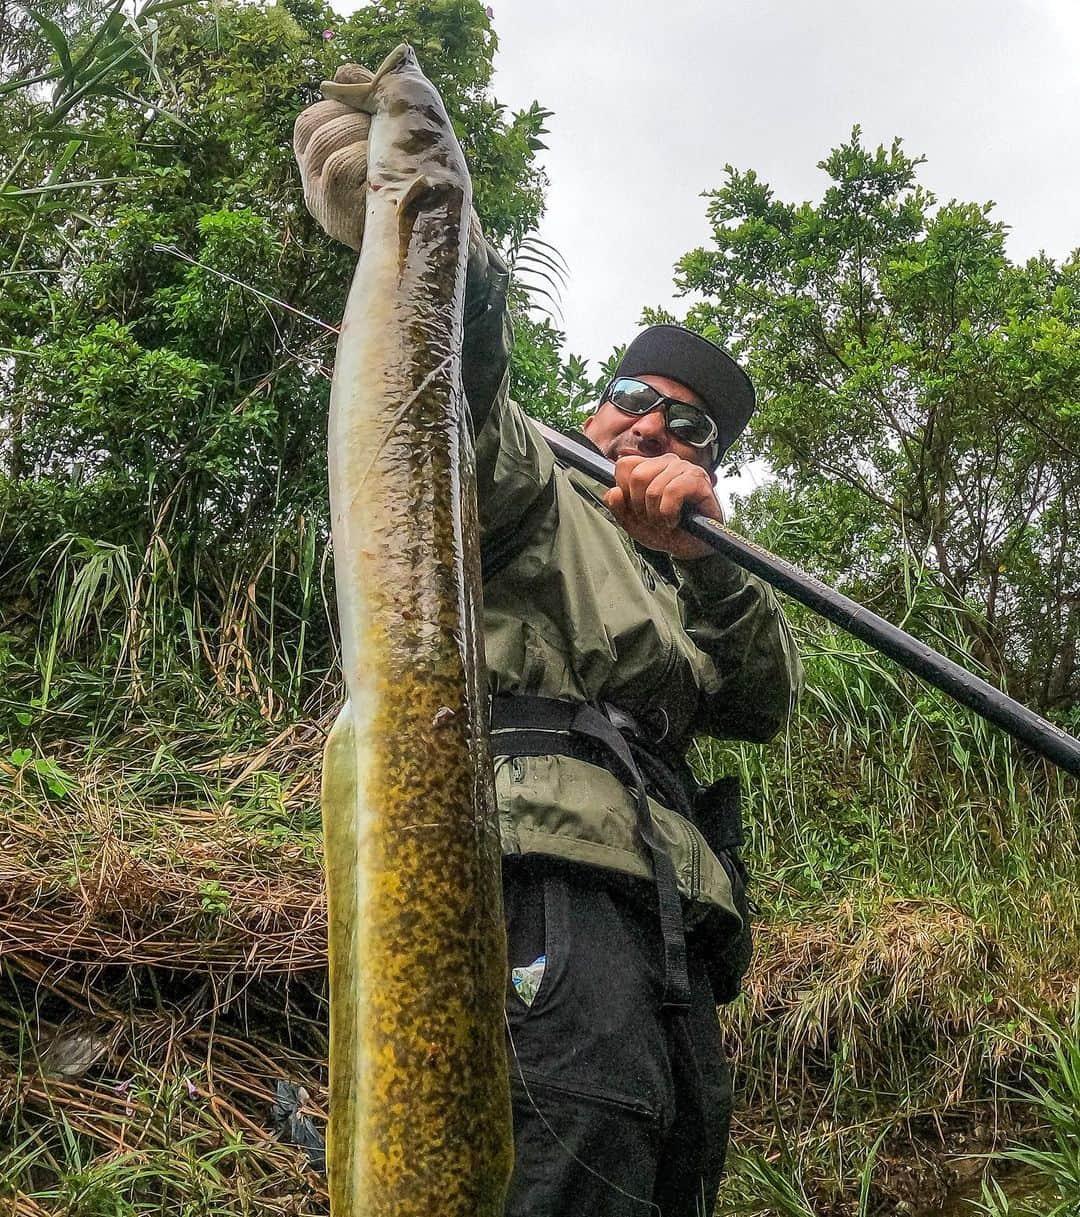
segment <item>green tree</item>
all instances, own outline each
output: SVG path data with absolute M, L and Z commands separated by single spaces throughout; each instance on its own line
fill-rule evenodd
M 778 479 L 746 507 L 752 522 L 782 519 L 773 536 L 784 551 L 898 614 L 908 611 L 911 571 L 924 573 L 938 608 L 928 626 L 956 618 L 976 656 L 1020 695 L 1045 708 L 1065 710 L 1080 700 L 1080 263 L 1075 255 L 1060 265 L 1043 254 L 1018 265 L 1005 252 L 1006 226 L 992 216 L 992 204 L 939 203 L 917 180 L 921 159 L 907 156 L 900 142 L 870 150 L 858 130 L 820 164 L 830 180 L 820 203 L 782 203 L 756 174 L 728 168 L 725 184 L 707 195 L 713 242 L 679 261 L 677 285 L 704 297 L 689 310 L 688 324 L 731 346 L 748 361 L 762 404 L 742 453 L 766 461 Z
M 377 64 L 399 41 L 410 40 L 448 104 L 467 154 L 484 229 L 499 243 L 519 245 L 541 216 L 545 179 L 534 163 L 547 113 L 538 103 L 512 115 L 490 94 L 495 35 L 479 0 L 384 0 L 343 19 L 318 0 L 292 0 L 272 6 L 162 2 L 132 19 L 122 4 L 15 12 L 3 54 L 10 85 L 0 96 L 0 355 L 0 556 L 9 677 L 70 708 L 90 671 L 138 696 L 181 697 L 211 681 L 228 696 L 247 696 L 271 713 L 285 700 L 299 704 L 331 662 L 323 556 L 328 542 L 324 438 L 334 334 L 355 256 L 326 239 L 307 214 L 291 152 L 291 123 L 341 61 Z

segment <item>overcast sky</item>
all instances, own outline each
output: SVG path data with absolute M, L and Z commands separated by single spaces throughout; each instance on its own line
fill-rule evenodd
M 724 163 L 756 170 L 784 200 L 819 199 L 827 178 L 815 165 L 859 123 L 873 146 L 901 135 L 908 153 L 928 156 L 921 179 L 941 200 L 996 201 L 996 216 L 1011 225 L 1010 254 L 1019 258 L 1042 249 L 1061 259 L 1080 242 L 1080 0 L 906 0 L 895 4 L 852 0 L 492 0 L 499 42 L 494 93 L 514 109 L 537 99 L 554 112 L 543 160 L 551 181 L 542 235 L 559 249 L 571 267 L 562 312 L 570 350 L 595 362 L 633 334 L 643 305 L 669 305 L 680 316 L 686 305 L 672 297 L 672 264 L 687 250 L 708 241 L 701 191 L 721 185 Z

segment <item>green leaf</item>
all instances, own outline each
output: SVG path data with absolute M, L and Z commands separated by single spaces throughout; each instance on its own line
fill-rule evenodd
M 154 0 L 141 9 L 139 18 L 145 18 L 169 11 L 192 6 L 197 0 Z
M 56 24 L 39 11 L 32 9 L 27 9 L 28 13 L 38 26 L 55 51 L 60 62 L 65 80 L 70 83 L 73 78 L 73 68 L 70 50 L 66 37 Z
M 61 798 L 66 797 L 74 787 L 74 780 L 59 767 L 55 761 L 50 758 L 38 758 L 31 763 L 31 767 L 35 772 L 45 783 L 50 793 Z
M 70 140 L 65 146 L 57 158 L 56 162 L 49 176 L 48 184 L 55 185 L 80 148 L 82 141 L 76 138 Z
M 24 747 L 14 749 L 10 755 L 10 759 L 13 765 L 17 767 L 21 767 L 27 763 L 33 755 L 32 750 Z
M 40 83 L 46 83 L 61 78 L 63 74 L 62 70 L 43 73 L 35 76 L 13 80 L 0 84 L 0 96 Z

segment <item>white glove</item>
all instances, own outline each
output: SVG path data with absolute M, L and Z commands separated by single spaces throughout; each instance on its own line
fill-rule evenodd
M 372 116 L 338 101 L 324 100 L 311 105 L 298 116 L 294 125 L 293 146 L 303 185 L 305 204 L 312 215 L 329 236 L 358 251 L 361 247 L 367 192 L 368 138 Z M 364 83 L 372 79 L 372 73 L 354 63 L 339 67 L 333 79 L 339 83 Z
M 307 107 L 295 120 L 293 139 L 294 154 L 301 174 L 305 203 L 310 213 L 329 236 L 357 251 L 361 249 L 367 193 L 368 140 L 372 116 L 337 100 L 324 100 Z M 470 216 L 469 245 L 469 286 L 488 272 L 488 249 L 476 212 L 472 210 Z M 337 68 L 333 81 L 346 84 L 367 83 L 374 75 L 359 65 L 347 64 Z

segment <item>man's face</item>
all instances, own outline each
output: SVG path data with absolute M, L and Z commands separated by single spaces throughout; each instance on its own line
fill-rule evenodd
M 709 449 L 697 449 L 672 436 L 665 425 L 663 409 L 655 409 L 644 415 L 636 416 L 622 412 L 606 400 L 584 423 L 583 431 L 602 453 L 613 461 L 623 456 L 634 455 L 653 457 L 669 453 L 710 470 Z M 697 405 L 703 404 L 702 399 L 690 388 L 667 377 L 642 374 L 635 377 L 664 395 Z

